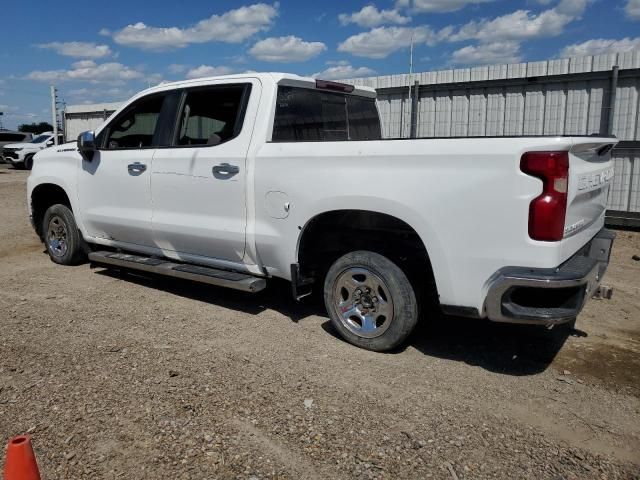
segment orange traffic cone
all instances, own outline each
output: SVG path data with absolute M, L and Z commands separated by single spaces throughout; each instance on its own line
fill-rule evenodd
M 40 476 L 34 452 L 31 443 L 30 435 L 21 435 L 10 440 L 7 446 L 6 455 L 6 459 L 4 467 L 4 480 L 40 480 Z

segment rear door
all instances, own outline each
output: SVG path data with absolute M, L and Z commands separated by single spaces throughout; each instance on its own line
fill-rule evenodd
M 212 86 L 185 89 L 178 116 L 172 146 L 155 151 L 151 175 L 151 194 L 153 205 L 153 241 L 169 258 L 182 258 L 186 254 L 239 263 L 243 261 L 245 249 L 247 172 L 246 161 L 261 90 L 258 80 L 248 80 L 223 82 Z
M 152 211 L 151 206 L 150 181 L 151 160 L 156 147 L 164 144 L 168 132 L 162 127 L 161 116 L 170 117 L 172 108 L 175 115 L 175 95 L 162 93 L 147 96 L 137 100 L 111 121 L 100 134 L 97 141 L 100 146 L 91 162 L 83 159 L 78 180 L 78 192 L 82 215 L 87 234 L 92 237 L 106 239 L 134 246 L 153 246 L 151 222 Z

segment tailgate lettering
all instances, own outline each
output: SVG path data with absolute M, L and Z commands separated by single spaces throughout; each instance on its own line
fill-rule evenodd
M 594 188 L 599 186 L 608 182 L 613 178 L 614 174 L 614 168 L 612 167 L 599 173 L 586 175 L 579 177 L 578 182 L 578 190 L 584 190 L 588 188 Z

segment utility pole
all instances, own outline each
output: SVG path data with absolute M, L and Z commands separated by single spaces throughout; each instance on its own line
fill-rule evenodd
M 51 97 L 51 103 L 52 123 L 54 131 L 54 144 L 58 146 L 58 132 L 57 109 L 57 91 L 55 86 L 51 85 L 50 89 Z
M 408 96 L 410 111 L 410 119 L 414 118 L 413 117 L 413 113 L 412 90 L 412 82 L 413 60 L 413 47 L 414 45 L 413 34 L 411 35 L 410 48 L 409 71 L 409 96 Z

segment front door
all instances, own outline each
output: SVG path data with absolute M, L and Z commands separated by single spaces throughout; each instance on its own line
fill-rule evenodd
M 240 263 L 244 258 L 246 219 L 246 161 L 260 91 L 258 83 L 237 82 L 194 88 L 185 91 L 171 148 L 155 150 L 151 175 L 151 195 L 153 206 L 153 228 L 154 242 L 168 257 L 181 258 L 181 253 Z
M 151 207 L 150 174 L 152 158 L 157 144 L 159 119 L 165 98 L 164 93 L 141 98 L 135 101 L 117 117 L 110 122 L 98 136 L 99 149 L 91 161 L 83 159 L 78 181 L 79 203 L 82 207 L 82 219 L 88 236 L 132 245 L 153 246 L 151 219 L 152 213 Z

